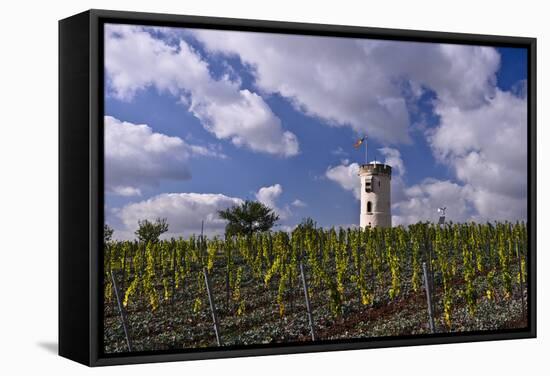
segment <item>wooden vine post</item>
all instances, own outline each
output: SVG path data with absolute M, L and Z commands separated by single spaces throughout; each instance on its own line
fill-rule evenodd
M 205 265 L 203 268 L 203 273 L 208 297 L 212 315 L 213 325 L 215 333 L 217 344 L 218 346 L 222 346 L 219 323 L 213 295 L 209 275 L 208 270 Z M 205 250 L 204 249 L 204 237 L 203 233 L 204 227 L 204 220 L 201 223 L 201 235 L 200 246 L 201 251 Z
M 523 291 L 524 289 L 523 280 L 522 263 L 521 254 L 519 250 L 519 245 L 517 241 L 516 242 L 515 246 L 516 250 L 516 255 L 518 262 L 519 273 L 520 291 L 521 300 L 522 312 L 522 318 L 525 318 L 525 305 Z
M 128 349 L 129 352 L 132 352 L 132 345 L 129 333 L 127 320 L 126 313 L 120 299 L 120 297 L 116 282 L 115 276 L 113 271 L 111 269 L 110 276 L 111 274 L 112 284 L 116 298 L 119 312 L 121 319 L 125 336 Z
M 214 328 L 217 344 L 218 346 L 222 346 L 220 335 L 219 323 L 216 311 L 215 304 L 212 293 L 210 281 L 208 271 L 206 267 L 204 267 L 203 270 L 208 297 L 212 314 L 212 317 Z
M 430 291 L 430 284 L 429 282 L 427 269 L 426 262 L 422 263 L 424 282 L 426 293 L 427 302 L 429 319 L 429 325 L 431 333 L 435 333 L 435 328 L 433 312 L 431 296 Z
M 316 337 L 315 336 L 313 316 L 310 302 L 308 289 L 308 285 L 304 270 L 304 268 L 301 258 L 299 264 L 300 269 L 301 277 L 303 285 L 304 295 L 306 307 L 310 329 L 312 341 L 315 341 Z
M 175 293 L 176 277 L 176 257 L 177 255 L 176 248 L 175 246 L 172 250 L 172 282 L 171 303 L 173 306 Z

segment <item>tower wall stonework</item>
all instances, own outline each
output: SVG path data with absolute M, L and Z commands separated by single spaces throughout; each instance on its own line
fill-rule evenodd
M 377 164 L 371 163 L 362 165 L 359 171 L 359 175 L 361 186 L 360 225 L 362 228 L 369 227 L 391 227 L 391 166 L 383 164 Z

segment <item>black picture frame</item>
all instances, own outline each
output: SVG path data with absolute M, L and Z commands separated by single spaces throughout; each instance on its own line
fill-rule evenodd
M 528 338 L 536 338 L 536 39 L 532 38 L 345 26 L 175 15 L 101 10 L 90 10 L 59 21 L 59 355 L 89 366 L 266 355 L 451 343 Z M 115 23 L 266 32 L 292 34 L 370 38 L 392 40 L 526 48 L 528 52 L 528 225 L 529 238 L 528 279 L 528 328 L 522 329 L 350 340 L 233 347 L 108 355 L 102 353 L 102 271 L 103 205 L 103 23 Z

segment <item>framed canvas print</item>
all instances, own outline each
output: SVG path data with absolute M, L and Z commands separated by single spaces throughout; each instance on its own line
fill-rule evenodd
M 535 276 L 536 178 L 535 158 L 536 40 L 531 38 L 461 34 L 94 10 L 59 21 L 60 144 L 59 354 L 87 365 L 104 365 L 523 338 L 536 336 Z

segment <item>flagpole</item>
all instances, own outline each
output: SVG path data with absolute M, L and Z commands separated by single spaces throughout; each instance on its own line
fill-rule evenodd
M 368 147 L 368 141 L 366 137 L 365 138 L 365 164 L 368 164 L 368 150 L 367 145 Z

